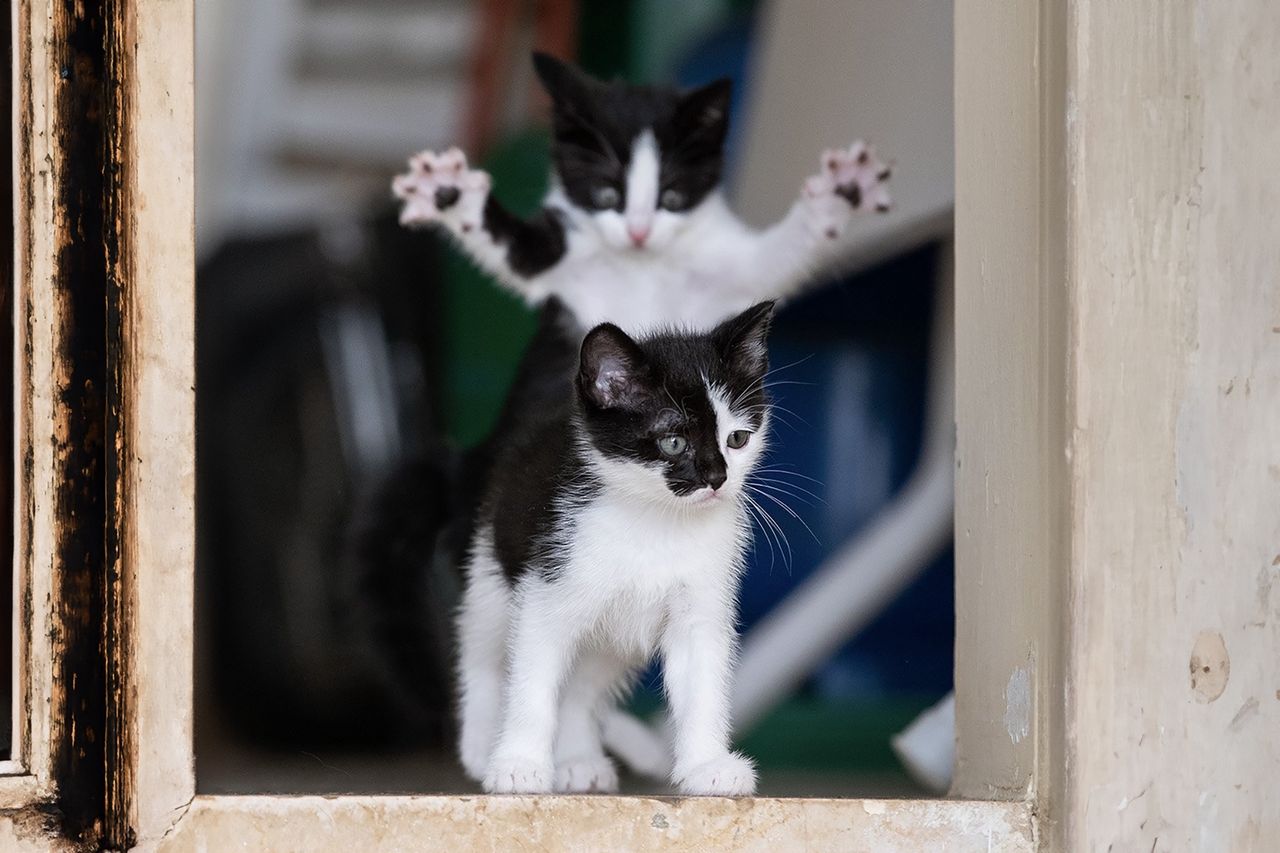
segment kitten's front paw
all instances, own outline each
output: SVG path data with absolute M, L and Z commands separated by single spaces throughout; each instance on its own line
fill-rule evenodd
M 752 761 L 739 753 L 733 752 L 696 766 L 683 773 L 677 770 L 674 780 L 682 794 L 693 796 L 752 796 L 756 787 L 756 773 Z
M 562 793 L 616 793 L 619 788 L 618 774 L 612 762 L 605 755 L 571 760 L 560 763 L 556 770 L 555 791 Z
M 554 767 L 549 764 L 525 759 L 506 759 L 498 758 L 492 762 L 482 782 L 483 791 L 493 794 L 540 794 L 551 793 L 553 789 Z
M 468 169 L 465 155 L 458 148 L 451 148 L 440 154 L 425 150 L 410 158 L 408 172 L 395 177 L 392 184 L 393 194 L 404 203 L 400 216 L 400 224 L 407 226 L 443 222 L 454 224 L 465 233 L 482 225 L 484 207 L 490 188 L 490 176 L 482 171 Z
M 847 150 L 837 149 L 825 151 L 822 158 L 822 171 L 805 182 L 803 197 L 816 215 L 815 222 L 825 237 L 834 239 L 842 232 L 851 211 L 873 210 L 886 213 L 893 205 L 886 184 L 891 175 L 891 168 L 878 159 L 873 148 L 860 140 L 853 143 Z
M 488 737 L 481 737 L 464 730 L 459 749 L 459 755 L 461 763 L 467 776 L 474 781 L 481 782 L 484 778 L 488 769 L 490 741 Z

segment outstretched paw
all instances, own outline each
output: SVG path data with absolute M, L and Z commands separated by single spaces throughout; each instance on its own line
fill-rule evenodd
M 420 152 L 409 159 L 409 171 L 395 177 L 392 184 L 393 194 L 404 203 L 399 222 L 407 226 L 444 222 L 466 233 L 482 225 L 484 207 L 490 188 L 490 176 L 482 171 L 468 169 L 464 152 L 454 147 L 440 154 L 429 151 Z
M 890 210 L 892 203 L 886 184 L 891 176 L 891 168 L 877 158 L 874 148 L 859 139 L 847 149 L 826 150 L 822 158 L 822 172 L 808 179 L 804 187 L 804 197 L 816 215 L 816 222 L 824 236 L 834 239 L 842 232 L 851 211 L 873 210 L 882 213 Z

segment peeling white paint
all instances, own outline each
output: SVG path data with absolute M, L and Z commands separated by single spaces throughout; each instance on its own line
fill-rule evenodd
M 1005 689 L 1006 708 L 1003 720 L 1004 725 L 1012 743 L 1017 744 L 1029 735 L 1031 714 L 1031 667 L 1015 667 Z

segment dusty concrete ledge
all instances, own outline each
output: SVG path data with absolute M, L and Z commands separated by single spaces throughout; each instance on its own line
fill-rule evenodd
M 310 853 L 416 849 L 529 851 L 560 850 L 595 851 L 788 851 L 868 850 L 878 853 L 963 853 L 967 851 L 1010 853 L 1034 850 L 1031 810 L 1029 804 L 946 800 L 687 799 L 627 797 L 319 797 L 200 796 L 160 849 L 174 851 L 236 850 Z

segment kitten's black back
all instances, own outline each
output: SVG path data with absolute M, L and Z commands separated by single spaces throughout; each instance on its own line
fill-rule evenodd
M 554 296 L 541 306 L 537 329 L 526 349 L 494 429 L 484 443 L 469 454 L 458 486 L 466 513 L 460 520 L 451 549 L 460 566 L 474 534 L 483 503 L 500 471 L 512 473 L 503 495 L 501 512 L 514 514 L 521 539 L 532 541 L 547 522 L 543 514 L 535 523 L 528 507 L 546 505 L 547 491 L 557 479 L 556 467 L 568 451 L 559 440 L 568 436 L 564 427 L 573 406 L 570 390 L 577 370 L 579 349 L 584 332 L 571 312 Z M 528 550 L 520 546 L 512 556 L 512 564 L 523 562 Z

